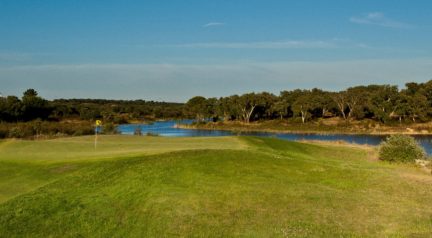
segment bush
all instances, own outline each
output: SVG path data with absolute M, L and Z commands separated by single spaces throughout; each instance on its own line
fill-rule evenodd
M 22 130 L 18 127 L 13 127 L 9 130 L 9 134 L 8 137 L 17 138 L 23 138 L 24 136 L 24 134 Z
M 424 159 L 426 156 L 424 149 L 415 141 L 413 137 L 405 135 L 392 135 L 380 144 L 379 149 L 379 157 L 381 160 L 393 162 L 401 162 L 406 163 L 413 162 L 417 159 Z
M 11 123 L 0 123 L 0 138 L 17 138 L 32 139 L 42 137 L 54 137 L 70 135 L 89 135 L 94 134 L 94 128 L 92 127 L 92 123 L 86 122 L 60 122 L 40 121 L 36 120 L 36 121 L 25 122 Z
M 141 126 L 137 126 L 134 130 L 134 135 L 141 136 L 142 134 L 142 130 Z
M 160 135 L 159 134 L 151 132 L 147 132 L 146 135 L 147 136 L 152 136 L 156 137 Z
M 0 139 L 4 139 L 8 137 L 8 131 L 5 131 L 0 129 Z
M 102 128 L 102 133 L 107 134 L 117 134 L 118 132 L 116 126 L 113 124 L 108 122 L 108 123 L 105 124 Z

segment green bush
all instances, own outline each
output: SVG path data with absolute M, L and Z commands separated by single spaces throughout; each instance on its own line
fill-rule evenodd
M 405 135 L 391 135 L 384 141 L 380 144 L 379 149 L 379 157 L 381 160 L 393 162 L 401 162 L 406 163 L 413 162 L 417 159 L 424 159 L 426 156 L 424 149 L 415 141 L 413 137 Z

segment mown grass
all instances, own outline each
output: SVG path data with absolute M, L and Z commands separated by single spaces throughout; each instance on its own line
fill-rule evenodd
M 234 137 L 223 137 L 201 138 L 195 137 L 175 138 L 163 137 L 129 136 L 112 135 L 110 136 L 99 136 L 96 149 L 94 143 L 94 136 L 69 137 L 58 139 L 33 141 L 27 140 L 0 140 L 0 161 L 14 161 L 23 160 L 31 162 L 69 162 L 77 160 L 86 161 L 90 159 L 110 159 L 123 156 L 130 157 L 140 155 L 156 154 L 174 151 L 184 150 L 205 149 L 243 149 L 246 144 Z
M 233 137 L 221 138 L 172 138 L 152 137 L 116 136 L 99 136 L 96 150 L 94 146 L 94 137 L 90 136 L 62 138 L 60 139 L 33 141 L 25 140 L 0 140 L 0 203 L 19 194 L 27 192 L 81 168 L 87 166 L 87 164 L 102 160 L 108 161 L 169 152 L 174 151 L 201 149 L 244 149 L 247 145 L 242 141 Z
M 432 177 L 413 167 L 396 165 L 369 160 L 370 152 L 359 148 L 315 145 L 286 141 L 270 138 L 164 138 L 106 137 L 101 140 L 114 144 L 119 143 L 119 153 L 113 149 L 111 159 L 105 153 L 88 150 L 89 156 L 83 156 L 79 149 L 70 149 L 78 158 L 71 156 L 66 159 L 53 157 L 43 158 L 30 156 L 37 147 L 41 155 L 45 149 L 62 151 L 66 148 L 81 148 L 76 145 L 90 143 L 88 138 L 71 138 L 69 144 L 62 138 L 60 148 L 37 146 L 33 147 L 32 143 L 56 143 L 56 141 L 34 142 L 16 141 L 0 150 L 2 164 L 0 193 L 6 198 L 0 206 L 0 236 L 63 237 L 156 237 L 179 236 L 208 237 L 371 237 L 429 237 L 432 233 L 432 208 L 429 201 L 432 196 Z M 22 184 L 29 184 L 30 189 L 25 189 L 11 197 L 3 195 L 10 184 L 10 188 Z M 26 150 L 30 151 L 27 158 L 22 157 Z M 13 156 L 13 148 L 21 154 Z M 16 177 L 9 180 L 8 173 Z M 40 179 L 32 185 L 30 181 Z

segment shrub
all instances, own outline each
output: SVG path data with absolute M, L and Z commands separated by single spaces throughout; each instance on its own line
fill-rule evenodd
M 91 123 L 87 122 L 62 122 L 40 121 L 34 121 L 27 122 L 9 123 L 0 123 L 0 138 L 19 138 L 32 139 L 41 137 L 45 137 L 73 135 L 89 135 L 94 134 L 94 129 Z
M 380 144 L 379 149 L 379 157 L 381 160 L 393 162 L 402 162 L 404 163 L 413 162 L 417 159 L 425 159 L 426 154 L 423 148 L 415 141 L 413 137 L 405 135 L 392 135 L 387 138 Z
M 0 123 L 0 139 L 3 139 L 8 137 L 9 133 L 9 129 L 7 125 L 3 123 Z
M 159 134 L 151 132 L 147 132 L 146 135 L 147 136 L 156 136 L 154 137 L 159 136 Z
M 102 129 L 102 133 L 107 134 L 117 134 L 118 132 L 116 126 L 113 124 L 108 122 L 108 123 L 105 124 Z
M 137 126 L 134 130 L 134 135 L 141 136 L 142 134 L 142 130 L 141 126 Z
M 20 138 L 24 137 L 24 133 L 20 129 L 19 127 L 12 127 L 9 131 L 9 135 L 7 136 L 14 138 Z
M 117 124 L 124 124 L 128 123 L 127 117 L 126 119 L 125 116 L 115 116 L 113 120 L 114 123 Z

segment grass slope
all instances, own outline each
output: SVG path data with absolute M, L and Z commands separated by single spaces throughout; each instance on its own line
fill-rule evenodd
M 15 196 L 35 189 L 63 176 L 88 165 L 90 163 L 102 160 L 107 161 L 131 158 L 135 156 L 142 156 L 169 152 L 174 151 L 204 149 L 245 149 L 247 145 L 242 141 L 237 138 L 231 137 L 224 138 L 220 137 L 216 138 L 173 138 L 151 137 L 115 136 L 103 136 L 99 137 L 97 149 L 94 148 L 94 137 L 88 136 L 82 137 L 75 137 L 50 140 L 34 141 L 18 140 L 0 140 L 0 203 Z
M 184 150 L 207 149 L 243 149 L 246 144 L 234 137 L 208 137 L 210 138 L 196 137 L 173 138 L 167 137 L 148 137 L 112 135 L 113 136 L 99 136 L 98 141 L 97 150 L 94 146 L 94 136 L 70 137 L 59 139 L 34 141 L 18 140 L 0 140 L 0 161 L 16 161 L 23 160 L 33 162 L 56 162 L 87 161 L 90 159 L 109 159 L 124 156 L 130 157 L 138 155 L 143 155 L 156 154 L 174 151 Z
M 78 149 L 74 150 L 77 158 L 71 155 L 65 159 L 59 155 L 45 158 L 35 156 L 34 160 L 13 154 L 14 149 L 21 154 L 32 153 L 37 147 L 40 155 L 44 154 L 44 150 L 52 151 L 79 148 L 79 144 L 90 143 L 88 138 L 62 139 L 58 149 L 48 145 L 57 141 L 35 142 L 16 141 L 0 150 L 1 170 L 1 194 L 17 185 L 29 183 L 28 188 L 0 203 L 0 236 L 65 237 L 162 237 L 171 236 L 220 237 L 240 236 L 251 237 L 332 237 L 339 236 L 362 237 L 405 236 L 428 237 L 432 234 L 432 208 L 429 201 L 432 196 L 432 178 L 417 169 L 367 160 L 370 152 L 356 148 L 312 145 L 267 138 L 190 138 L 186 139 L 122 137 L 118 138 L 106 137 L 101 140 L 114 144 L 120 143 L 119 151 L 106 145 L 112 156 L 88 149 L 89 156 Z M 31 143 L 49 143 L 44 146 L 36 146 Z M 9 167 L 13 176 L 8 180 Z M 145 146 L 153 142 L 154 146 Z M 130 157 L 131 150 L 135 156 Z

